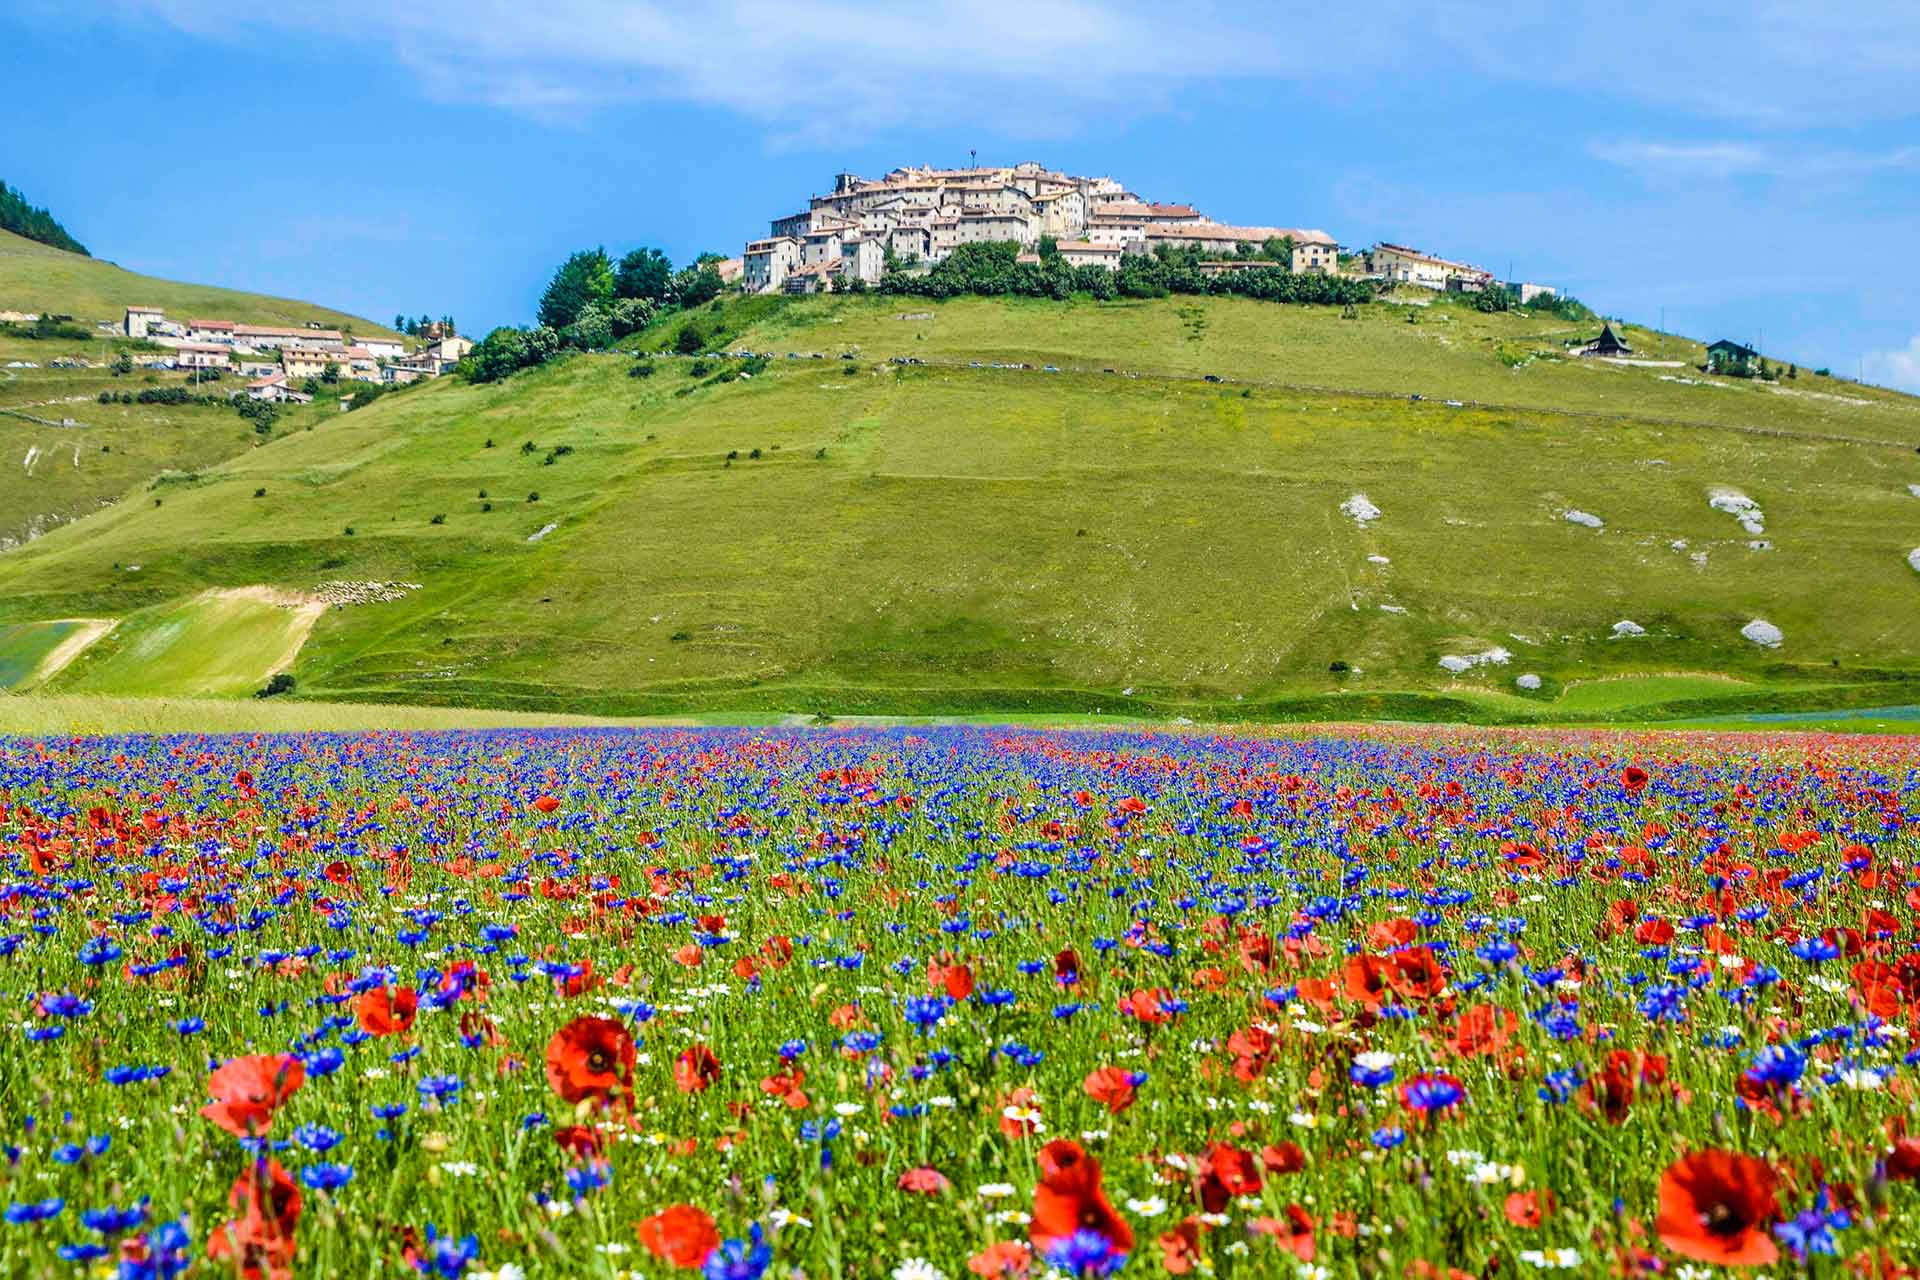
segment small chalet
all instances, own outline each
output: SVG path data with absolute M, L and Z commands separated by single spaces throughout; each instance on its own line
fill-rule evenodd
M 1721 339 L 1708 346 L 1706 368 L 1708 372 L 1741 377 L 1750 377 L 1763 366 L 1762 357 L 1756 349 L 1729 340 Z
M 1634 350 L 1618 337 L 1612 329 L 1610 322 L 1605 322 L 1600 337 L 1575 351 L 1577 355 L 1605 357 L 1614 356 L 1631 356 Z

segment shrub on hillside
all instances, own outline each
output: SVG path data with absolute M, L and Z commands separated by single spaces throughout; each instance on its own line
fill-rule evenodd
M 521 369 L 543 364 L 561 349 L 561 341 L 557 331 L 543 326 L 529 330 L 506 327 L 495 329 L 473 349 L 457 368 L 470 381 L 483 383 L 500 380 Z

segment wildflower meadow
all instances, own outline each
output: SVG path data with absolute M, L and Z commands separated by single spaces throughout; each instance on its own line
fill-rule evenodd
M 884 1277 L 890 1280 L 1185 1274 L 1257 1277 L 1920 1276 L 1920 1134 L 1910 1136 L 1919 1070 L 1920 740 L 1379 729 L 1336 736 L 936 728 L 849 730 L 581 730 L 0 740 L 1 1275 L 123 1277 Z

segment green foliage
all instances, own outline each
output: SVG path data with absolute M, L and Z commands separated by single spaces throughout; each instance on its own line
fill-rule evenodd
M 562 330 L 560 336 L 564 345 L 585 350 L 600 350 L 610 345 L 615 337 L 610 306 L 591 303 L 581 309 L 576 319 Z
M 707 337 L 701 326 L 695 322 L 690 320 L 680 328 L 673 349 L 680 355 L 694 355 L 704 350 L 707 343 Z
M 500 380 L 523 368 L 533 367 L 543 363 L 557 353 L 561 345 L 560 337 L 553 329 L 544 326 L 530 330 L 502 327 L 493 331 L 475 347 L 461 363 L 461 370 L 470 381 L 482 383 Z
M 655 248 L 643 247 L 626 254 L 620 261 L 615 284 L 615 293 L 618 298 L 649 302 L 659 306 L 670 302 L 672 295 L 673 268 L 665 253 Z
M 882 293 L 939 299 L 966 295 L 1052 298 L 1062 300 L 1073 296 L 1155 298 L 1171 294 L 1242 296 L 1261 300 L 1338 305 L 1372 300 L 1372 283 L 1316 273 L 1296 275 L 1277 263 L 1270 268 L 1209 274 L 1198 267 L 1207 257 L 1197 251 L 1166 250 L 1154 255 L 1128 255 L 1116 273 L 1100 266 L 1072 267 L 1056 256 L 1035 265 L 1018 263 L 1019 245 L 1011 241 L 960 246 L 923 276 L 891 271 L 881 282 Z
M 1512 310 L 1517 304 L 1516 296 L 1505 285 L 1495 283 L 1475 294 L 1471 295 L 1473 309 L 1485 313 L 1497 313 Z
M 89 341 L 93 335 L 85 326 L 73 323 L 70 317 L 65 318 L 43 315 L 36 321 L 24 323 L 14 322 L 0 323 L 0 336 L 32 340 Z
M 280 672 L 273 675 L 264 686 L 255 693 L 256 698 L 265 699 L 289 694 L 295 690 L 297 683 L 296 678 L 289 672 Z
M 558 331 L 573 323 L 585 307 L 592 304 L 609 305 L 614 297 L 615 279 L 612 265 L 603 249 L 575 252 L 558 268 L 545 290 L 539 303 L 538 316 L 542 326 Z
M 621 338 L 644 329 L 652 323 L 659 311 L 658 305 L 651 299 L 622 297 L 616 299 L 611 309 L 610 318 L 612 333 L 615 338 Z
M 673 279 L 673 297 L 681 307 L 690 309 L 702 305 L 718 296 L 725 286 L 715 266 L 709 261 L 703 265 L 697 264 L 677 272 Z
M 84 256 L 90 256 L 86 247 L 79 242 L 45 209 L 31 205 L 18 190 L 8 187 L 4 181 L 0 181 L 0 228 L 51 247 Z

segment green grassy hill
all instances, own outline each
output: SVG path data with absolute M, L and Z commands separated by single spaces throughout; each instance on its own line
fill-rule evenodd
M 363 318 L 303 302 L 206 285 L 188 284 L 140 275 L 103 260 L 66 252 L 7 232 L 0 232 L 0 310 L 71 315 L 82 321 L 122 321 L 127 305 L 160 306 L 174 319 L 215 318 L 242 323 L 299 325 L 311 321 L 365 335 L 391 335 L 393 331 Z
M 301 324 L 310 320 L 368 335 L 392 332 L 359 317 L 301 302 L 138 276 L 113 265 L 0 232 L 0 310 L 72 315 L 90 337 L 37 339 L 0 332 L 0 551 L 113 503 L 167 471 L 191 472 L 232 457 L 258 443 L 253 430 L 230 410 L 213 406 L 99 405 L 101 391 L 131 392 L 185 381 L 185 375 L 146 371 L 116 378 L 106 367 L 120 351 L 142 348 L 100 325 L 119 326 L 127 304 L 160 305 L 179 320 L 198 315 L 251 323 Z M 95 367 L 55 369 L 52 360 L 78 357 Z
M 124 620 L 44 686 L 87 694 L 235 692 L 282 660 L 295 624 L 250 616 L 241 661 L 216 642 L 140 649 L 165 628 L 199 626 L 209 589 L 270 588 L 261 607 L 297 610 L 305 592 L 342 599 L 341 582 L 406 582 L 384 601 L 326 608 L 292 664 L 302 696 L 623 714 L 729 710 L 944 713 L 1049 710 L 1220 717 L 1274 715 L 1606 719 L 1920 703 L 1920 579 L 1905 558 L 1920 542 L 1920 401 L 1807 374 L 1777 385 L 1708 379 L 1693 369 L 1596 365 L 1564 357 L 1574 327 L 1539 317 L 1375 304 L 1349 320 L 1330 310 L 1205 298 L 1110 304 L 852 299 L 735 301 L 640 336 L 647 349 L 664 349 L 690 321 L 720 346 L 780 353 L 758 377 L 720 381 L 738 363 L 657 359 L 652 377 L 629 377 L 631 358 L 582 355 L 489 387 L 443 381 L 276 440 L 0 555 L 0 624 L 79 617 Z M 1648 357 L 1698 358 L 1698 344 L 1631 331 Z M 1709 500 L 1736 491 L 1761 509 L 1758 535 Z M 1741 637 L 1756 618 L 1785 633 L 1775 649 Z M 1382 513 L 1364 524 L 1341 507 L 1359 493 Z M 1508 655 L 1451 673 L 1442 658 Z

